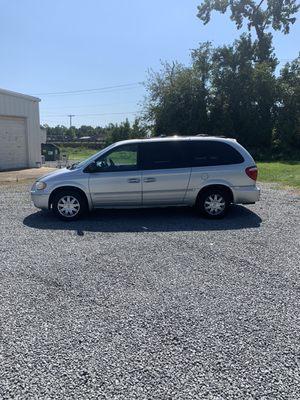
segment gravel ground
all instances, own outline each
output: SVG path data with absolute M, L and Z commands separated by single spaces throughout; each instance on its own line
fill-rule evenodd
M 200 219 L 187 209 L 100 211 L 78 222 L 62 223 L 49 214 L 38 212 L 30 203 L 27 186 L 19 184 L 14 186 L 0 186 L 0 398 L 5 399 L 193 399 L 300 399 L 300 312 L 299 195 L 263 186 L 262 201 L 250 207 L 234 206 L 225 220 L 211 221 Z

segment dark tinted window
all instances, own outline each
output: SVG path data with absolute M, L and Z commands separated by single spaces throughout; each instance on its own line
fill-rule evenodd
M 187 166 L 188 153 L 187 155 L 187 143 L 183 141 L 176 141 L 164 142 L 160 141 L 155 143 L 156 142 L 143 143 L 141 147 L 141 163 L 142 169 L 161 169 L 180 168 Z
M 192 162 L 193 166 L 211 166 L 222 165 L 235 164 L 242 163 L 244 160 L 240 153 L 228 144 L 222 142 L 212 141 L 206 141 L 202 140 L 196 141 L 192 140 L 190 143 L 191 150 L 191 154 Z

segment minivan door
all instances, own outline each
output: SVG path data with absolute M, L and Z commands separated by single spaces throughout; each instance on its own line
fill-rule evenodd
M 98 158 L 92 166 L 89 173 L 89 186 L 92 202 L 94 207 L 113 207 L 140 206 L 142 203 L 142 193 L 141 172 L 139 169 L 139 155 L 138 153 L 139 145 L 135 143 L 121 145 L 112 149 Z
M 187 141 L 180 140 L 160 141 L 152 141 L 141 143 L 141 158 L 142 180 L 142 204 L 147 206 L 170 205 L 183 204 L 189 182 L 191 172 L 191 168 L 188 164 Z

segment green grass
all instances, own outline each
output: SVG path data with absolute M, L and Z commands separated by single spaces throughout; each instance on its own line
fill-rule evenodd
M 258 180 L 262 182 L 272 182 L 281 184 L 283 186 L 290 186 L 300 188 L 300 161 L 296 162 L 259 162 L 257 163 L 259 170 Z M 85 159 L 89 157 L 98 151 L 94 149 L 90 149 L 83 147 L 76 148 L 66 147 L 61 147 L 61 151 L 63 154 L 67 154 L 70 160 L 81 160 Z
M 95 149 L 90 149 L 85 147 L 81 147 L 75 148 L 64 146 L 60 146 L 61 155 L 62 154 L 67 154 L 68 158 L 71 160 L 83 160 L 91 156 L 99 151 L 100 151 L 100 147 L 99 150 Z
M 66 147 L 60 147 L 61 154 L 67 154 L 69 160 L 83 160 L 93 155 L 99 151 L 101 150 L 90 149 L 83 147 L 78 148 Z M 128 161 L 129 164 L 132 164 L 137 161 L 134 158 L 134 153 L 130 152 L 126 152 L 123 151 L 121 152 L 114 153 L 111 157 L 115 163 L 117 163 L 121 160 L 122 161 Z
M 258 176 L 258 180 L 264 182 L 273 182 L 281 184 L 283 186 L 289 186 L 293 187 L 300 188 L 300 162 L 259 162 L 257 163 L 259 171 Z

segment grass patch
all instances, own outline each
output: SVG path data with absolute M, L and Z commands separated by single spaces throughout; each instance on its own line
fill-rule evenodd
M 272 182 L 279 183 L 285 186 L 290 186 L 300 188 L 300 162 L 258 162 L 257 165 L 259 169 L 258 180 L 264 182 Z
M 91 149 L 84 147 L 80 147 L 74 148 L 66 146 L 60 146 L 59 149 L 60 147 L 61 154 L 65 154 L 67 155 L 69 160 L 83 160 L 87 158 L 88 158 L 96 153 L 101 150 L 100 146 L 98 150 L 96 149 Z

